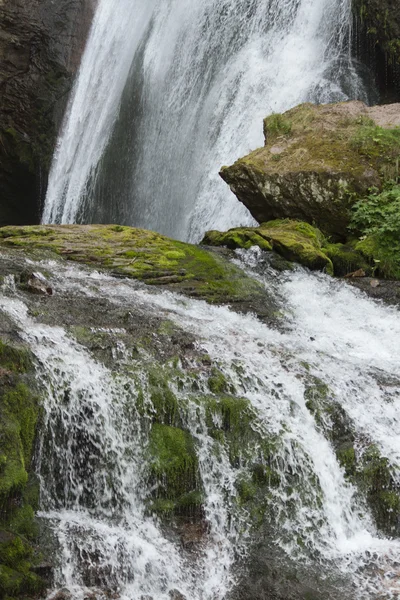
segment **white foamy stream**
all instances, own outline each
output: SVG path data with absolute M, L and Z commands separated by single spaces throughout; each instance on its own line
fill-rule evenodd
M 281 112 L 303 101 L 324 102 L 366 97 L 353 66 L 349 49 L 351 14 L 350 0 L 173 0 L 128 0 L 101 0 L 53 164 L 43 218 L 43 222 L 115 222 L 144 227 L 181 239 L 199 240 L 209 228 L 226 228 L 252 223 L 251 217 L 218 176 L 219 168 L 262 144 L 262 118 L 273 112 Z
M 353 579 L 356 599 L 398 598 L 399 582 L 400 542 L 380 536 L 356 490 L 346 481 L 334 451 L 305 405 L 304 373 L 320 378 L 328 387 L 333 398 L 349 414 L 360 436 L 375 444 L 389 460 L 394 478 L 399 481 L 400 441 L 400 318 L 397 310 L 377 304 L 346 285 L 322 275 L 312 275 L 302 270 L 290 273 L 275 284 L 284 301 L 287 326 L 282 332 L 261 323 L 255 316 L 238 314 L 227 307 L 217 307 L 169 293 L 153 293 L 131 282 L 69 267 L 60 272 L 60 278 L 55 291 L 99 296 L 132 310 L 162 313 L 197 339 L 200 346 L 234 383 L 238 394 L 247 397 L 258 414 L 257 427 L 269 437 L 279 436 L 275 468 L 279 470 L 282 483 L 271 492 L 278 525 L 275 543 L 301 564 L 311 552 L 325 570 L 333 567 Z M 217 458 L 200 409 L 193 404 L 186 424 L 195 440 L 205 495 L 205 514 L 211 528 L 206 546 L 197 562 L 188 562 L 174 542 L 165 538 L 156 521 L 145 516 L 144 503 L 147 492 L 143 487 L 143 449 L 147 443 L 138 419 L 124 420 L 124 409 L 134 406 L 135 382 L 126 375 L 116 378 L 59 328 L 43 326 L 27 315 L 27 309 L 12 289 L 0 299 L 0 307 L 14 319 L 38 359 L 47 389 L 47 431 L 41 451 L 48 464 L 40 469 L 45 492 L 42 498 L 44 516 L 54 525 L 63 556 L 57 584 L 68 587 L 77 599 L 84 588 L 81 577 L 81 565 L 91 553 L 102 559 L 105 580 L 117 586 L 123 599 L 133 600 L 147 594 L 156 600 L 167 599 L 170 590 L 177 589 L 189 599 L 222 600 L 234 582 L 232 567 L 237 557 L 245 552 L 247 540 L 246 513 L 231 513 L 237 473 L 223 454 Z M 82 466 L 78 449 L 82 440 L 93 445 L 93 461 Z M 49 475 L 62 472 L 61 483 Z M 65 433 L 59 437 L 60 419 Z M 297 544 L 300 536 L 305 546 Z M 293 473 L 298 483 L 293 486 Z

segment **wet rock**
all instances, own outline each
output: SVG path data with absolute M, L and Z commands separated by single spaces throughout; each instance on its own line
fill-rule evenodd
M 400 144 L 397 136 L 381 136 L 381 133 L 397 125 L 400 118 L 400 104 L 395 105 L 369 108 L 360 101 L 317 106 L 312 104 L 303 104 L 281 115 L 272 115 L 264 120 L 265 146 L 238 160 L 234 165 L 222 168 L 220 174 L 240 201 L 247 207 L 255 219 L 260 223 L 287 218 L 314 224 L 327 234 L 336 236 L 337 241 L 345 238 L 351 217 L 351 207 L 358 199 L 363 198 L 371 187 L 381 188 L 384 181 L 395 176 Z
M 246 275 L 243 271 L 228 260 L 227 252 L 219 248 L 214 251 L 168 238 L 157 233 L 136 228 L 118 226 L 96 225 L 50 225 L 52 226 L 8 227 L 0 228 L 0 245 L 3 249 L 16 247 L 20 253 L 33 256 L 35 252 L 51 254 L 53 258 L 71 260 L 89 265 L 96 269 L 105 270 L 115 276 L 127 277 L 136 279 L 148 285 L 166 288 L 188 296 L 203 299 L 210 303 L 229 304 L 243 312 L 253 312 L 266 320 L 275 318 L 277 307 L 272 295 L 258 282 Z
M 255 245 L 266 251 L 273 250 L 289 261 L 297 262 L 313 270 L 325 270 L 333 275 L 333 266 L 331 260 L 323 249 L 324 237 L 319 230 L 304 222 L 284 220 L 275 220 L 263 224 L 259 227 L 239 228 L 232 229 L 225 233 L 214 231 L 207 232 L 201 243 L 212 246 L 225 245 L 230 248 L 243 248 L 247 249 Z
M 354 278 L 365 277 L 366 275 L 366 273 L 364 269 L 359 269 L 351 273 L 349 273 L 344 276 L 346 278 Z
M 24 288 L 30 292 L 35 294 L 49 296 L 53 295 L 53 290 L 44 276 L 39 272 L 35 272 L 27 274 L 26 273 L 21 275 L 21 282 Z
M 90 25 L 96 0 L 3 0 L 0 4 L 0 81 L 1 85 L 0 104 L 0 224 L 25 224 L 39 222 L 41 202 L 45 193 L 48 172 L 58 129 L 62 119 L 73 77 L 78 67 Z
M 186 600 L 186 597 L 178 590 L 174 589 L 169 591 L 169 596 L 171 600 Z
M 367 87 L 371 87 L 371 79 L 375 79 L 375 83 L 381 97 L 381 103 L 400 101 L 400 4 L 391 0 L 352 0 L 353 12 L 355 20 L 353 49 L 358 60 L 369 69 L 364 77 L 369 79 Z
M 188 550 L 194 550 L 204 543 L 208 532 L 209 528 L 206 521 L 202 520 L 199 522 L 189 523 L 185 523 L 182 528 L 180 536 L 182 546 Z

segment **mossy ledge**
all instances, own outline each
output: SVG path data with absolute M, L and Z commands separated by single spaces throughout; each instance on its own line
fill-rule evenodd
M 35 484 L 30 469 L 40 407 L 33 380 L 33 366 L 29 353 L 24 349 L 15 347 L 0 341 L 0 598 L 17 597 L 40 593 L 46 585 L 34 569 L 41 564 L 42 558 L 35 544 L 37 535 L 34 513 L 37 507 L 38 497 L 38 488 Z
M 345 244 L 329 242 L 319 229 L 304 222 L 287 219 L 264 222 L 258 227 L 236 228 L 232 229 L 227 232 L 210 231 L 206 233 L 202 243 L 212 246 L 226 246 L 233 249 L 248 249 L 253 246 L 258 246 L 263 250 L 276 252 L 288 261 L 295 262 L 313 270 L 319 270 L 335 276 L 343 276 L 362 268 L 366 274 L 372 274 L 376 271 L 375 254 L 361 251 L 360 243 L 356 240 L 350 241 Z
M 245 275 L 243 271 L 231 263 L 222 255 L 191 244 L 173 240 L 157 233 L 135 228 L 112 225 L 53 225 L 49 226 L 5 227 L 0 229 L 0 245 L 18 249 L 26 255 L 50 252 L 62 258 L 86 264 L 96 269 L 104 269 L 115 275 L 133 278 L 150 285 L 163 286 L 189 296 L 203 299 L 211 303 L 243 304 L 244 310 L 247 302 L 253 307 L 258 298 L 265 307 L 268 303 L 265 291 L 261 285 Z

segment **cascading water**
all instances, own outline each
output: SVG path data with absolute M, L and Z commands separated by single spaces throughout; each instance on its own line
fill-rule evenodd
M 235 403 L 245 396 L 255 417 L 249 427 L 274 446 L 266 514 L 275 524 L 269 531 L 270 543 L 306 569 L 318 566 L 322 582 L 339 581 L 329 593 L 323 586 L 319 597 L 370 600 L 399 598 L 400 591 L 400 542 L 378 533 L 365 499 L 347 480 L 337 458 L 331 438 L 335 405 L 351 421 L 359 456 L 372 446 L 386 461 L 395 485 L 399 485 L 400 439 L 399 401 L 400 395 L 400 318 L 397 310 L 376 304 L 341 282 L 299 270 L 275 277 L 268 271 L 267 287 L 275 287 L 285 315 L 283 330 L 272 329 L 252 315 L 245 315 L 170 293 L 153 293 L 137 283 L 47 262 L 41 267 L 52 273 L 55 292 L 60 297 L 96 300 L 117 308 L 127 323 L 134 312 L 140 322 L 158 316 L 184 331 L 206 363 L 218 365 L 235 394 Z M 54 533 L 58 547 L 59 565 L 54 586 L 67 589 L 73 598 L 113 596 L 127 600 L 185 598 L 189 600 L 223 600 L 235 584 L 235 561 L 246 556 L 251 538 L 251 513 L 238 497 L 240 485 L 259 459 L 260 441 L 244 450 L 240 459 L 229 457 L 229 448 L 220 436 L 222 424 L 216 415 L 214 433 L 205 409 L 210 392 L 193 357 L 187 352 L 186 365 L 174 363 L 169 388 L 178 399 L 181 426 L 190 434 L 196 452 L 203 493 L 204 529 L 200 546 L 192 555 L 181 548 L 179 541 L 148 510 L 148 501 L 154 490 L 148 479 L 149 434 L 157 407 L 148 387 L 145 351 L 136 361 L 124 343 L 125 329 L 101 330 L 117 369 L 105 366 L 77 338 L 88 334 L 79 327 L 68 329 L 42 324 L 28 309 L 16 288 L 7 281 L 0 297 L 0 309 L 14 321 L 36 357 L 39 382 L 46 395 L 45 413 L 37 464 L 41 485 L 41 514 Z M 316 380 L 329 397 L 330 412 L 321 415 L 310 406 L 307 385 Z M 248 269 L 264 260 L 261 251 L 238 252 L 238 261 Z M 155 342 L 161 357 L 164 351 L 153 328 Z
M 251 217 L 218 177 L 219 168 L 262 144 L 262 118 L 273 112 L 281 112 L 303 101 L 324 102 L 366 97 L 352 63 L 349 48 L 351 13 L 349 0 L 182 0 L 143 2 L 139 0 L 101 0 L 52 166 L 43 222 L 116 222 L 153 229 L 180 239 L 198 240 L 207 228 L 227 229 L 231 226 L 252 223 Z

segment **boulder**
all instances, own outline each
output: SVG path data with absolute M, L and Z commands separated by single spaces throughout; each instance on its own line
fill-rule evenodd
M 351 208 L 354 203 L 365 196 L 371 187 L 381 189 L 385 181 L 397 176 L 400 151 L 400 104 L 369 108 L 360 101 L 325 105 L 303 104 L 282 114 L 274 114 L 264 120 L 265 146 L 238 160 L 234 165 L 222 168 L 220 174 L 240 201 L 244 204 L 259 223 L 286 218 L 304 221 L 317 226 L 326 234 L 333 235 L 336 241 L 344 240 L 351 217 Z

